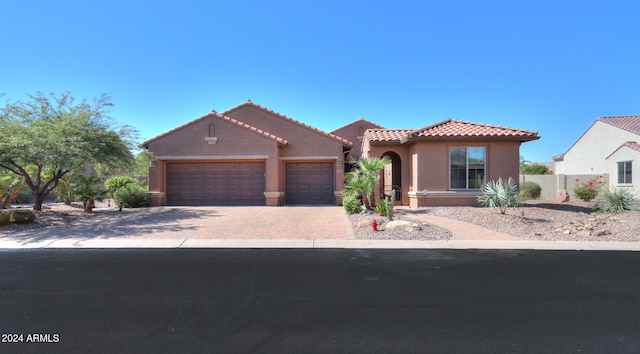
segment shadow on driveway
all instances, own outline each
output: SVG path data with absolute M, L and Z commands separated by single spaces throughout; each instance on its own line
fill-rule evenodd
M 156 207 L 156 208 L 126 209 L 122 211 L 112 210 L 97 210 L 90 214 L 81 214 L 75 211 L 70 213 L 62 211 L 55 211 L 66 221 L 59 224 L 13 232 L 2 236 L 3 238 L 24 243 L 30 243 L 56 239 L 78 239 L 82 240 L 95 239 L 123 238 L 150 235 L 156 233 L 181 233 L 198 229 L 198 219 L 220 217 L 216 210 L 209 208 L 204 209 L 188 208 Z

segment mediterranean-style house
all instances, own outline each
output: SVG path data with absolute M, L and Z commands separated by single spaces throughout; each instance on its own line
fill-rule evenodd
M 607 174 L 609 178 L 609 185 L 613 188 L 633 188 L 634 176 L 636 180 L 640 174 L 640 116 L 608 116 L 598 118 L 571 146 L 565 153 L 554 156 L 556 174 L 571 175 Z
M 396 203 L 416 207 L 428 205 L 473 205 L 485 180 L 512 177 L 517 181 L 519 162 L 519 147 L 522 142 L 538 139 L 537 132 L 533 131 L 450 119 L 418 129 L 388 129 L 361 118 L 328 133 L 249 101 L 220 113 L 213 111 L 145 141 L 141 145 L 150 151 L 149 184 L 152 205 L 244 205 L 341 204 L 345 170 L 349 168 L 350 158 L 389 156 L 392 162 L 385 168 L 378 194 L 389 194 L 392 189 L 398 190 Z

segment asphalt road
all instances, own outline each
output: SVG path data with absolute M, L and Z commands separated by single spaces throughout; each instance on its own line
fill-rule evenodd
M 122 353 L 251 352 L 284 353 L 403 353 L 420 352 L 445 353 L 542 353 L 619 353 L 640 351 L 640 253 L 622 252 L 408 250 L 234 250 L 228 249 L 184 250 L 80 250 L 0 250 L 0 352 Z

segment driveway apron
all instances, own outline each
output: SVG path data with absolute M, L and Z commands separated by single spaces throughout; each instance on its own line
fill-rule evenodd
M 160 207 L 136 209 L 126 209 L 121 212 L 113 210 L 98 210 L 81 221 L 70 224 L 31 230 L 4 236 L 4 238 L 24 242 L 34 242 L 57 239 L 121 239 L 125 238 L 170 239 L 356 239 L 342 206 L 230 207 Z

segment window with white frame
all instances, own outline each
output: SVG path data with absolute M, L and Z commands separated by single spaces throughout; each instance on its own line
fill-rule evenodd
M 631 184 L 632 182 L 632 162 L 630 161 L 626 161 L 624 162 L 619 162 L 617 163 L 618 167 L 618 184 Z
M 485 147 L 451 147 L 449 156 L 450 158 L 450 183 L 451 189 L 480 189 L 484 186 L 485 178 L 486 162 Z

